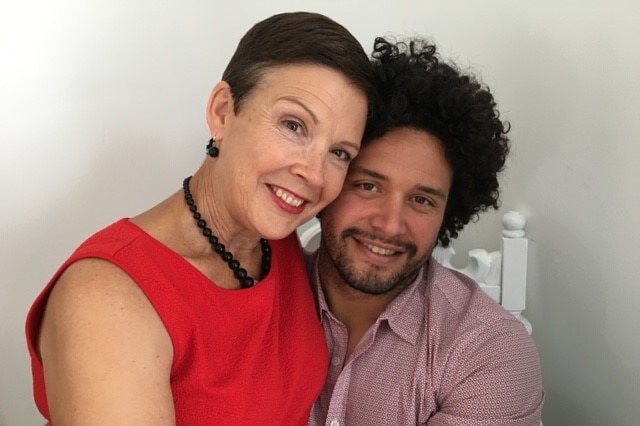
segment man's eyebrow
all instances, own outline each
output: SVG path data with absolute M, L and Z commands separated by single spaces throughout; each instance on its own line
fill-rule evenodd
M 359 166 L 352 166 L 350 169 L 349 174 L 363 174 L 373 178 L 385 181 L 389 181 L 389 177 L 383 174 L 373 170 Z
M 435 196 L 444 200 L 448 199 L 447 198 L 447 194 L 443 191 L 436 188 L 425 186 L 419 185 L 417 188 L 421 191 Z
M 350 175 L 355 174 L 363 174 L 375 179 L 383 181 L 390 181 L 389 177 L 377 171 L 360 166 L 352 166 L 349 173 Z M 447 198 L 447 194 L 442 190 L 433 187 L 421 185 L 417 185 L 417 189 L 422 192 L 433 195 L 444 200 L 448 199 Z

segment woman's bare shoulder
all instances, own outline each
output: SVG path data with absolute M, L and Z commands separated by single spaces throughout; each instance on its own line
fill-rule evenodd
M 171 424 L 164 421 L 173 417 L 173 407 L 169 379 L 173 355 L 170 337 L 153 307 L 142 291 L 126 272 L 105 260 L 90 258 L 73 263 L 61 276 L 52 290 L 45 309 L 38 344 L 44 367 L 47 396 L 54 423 L 75 424 L 73 419 L 92 418 L 110 419 L 112 424 L 118 424 L 118 420 L 128 415 L 127 422 L 136 419 L 142 424 Z
M 86 258 L 72 263 L 59 278 L 52 290 L 47 303 L 47 311 L 56 311 L 57 306 L 65 308 L 63 312 L 67 315 L 83 314 L 81 309 L 93 304 L 92 309 L 87 312 L 92 315 L 98 315 L 105 310 L 112 316 L 111 309 L 116 306 L 121 315 L 143 314 L 146 312 L 151 315 L 155 311 L 141 289 L 127 273 L 116 265 L 103 259 L 93 258 Z

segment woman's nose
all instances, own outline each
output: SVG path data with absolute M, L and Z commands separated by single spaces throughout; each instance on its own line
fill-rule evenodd
M 293 170 L 294 173 L 299 176 L 311 185 L 319 187 L 323 186 L 325 180 L 327 153 L 319 149 L 308 149 L 301 153 L 299 160 L 296 163 Z

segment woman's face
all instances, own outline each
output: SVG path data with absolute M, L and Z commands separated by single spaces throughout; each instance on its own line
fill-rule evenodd
M 267 238 L 276 239 L 284 237 L 315 215 L 339 194 L 350 162 L 358 153 L 367 115 L 367 100 L 365 95 L 342 74 L 329 68 L 316 65 L 287 65 L 267 71 L 236 115 L 231 101 L 225 107 L 216 109 L 215 90 L 208 112 L 220 118 L 216 121 L 209 116 L 212 133 L 217 136 L 220 153 L 215 168 L 228 216 L 240 229 L 245 228 Z

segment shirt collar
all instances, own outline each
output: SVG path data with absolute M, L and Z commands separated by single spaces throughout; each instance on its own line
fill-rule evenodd
M 433 274 L 433 261 L 431 260 L 421 268 L 414 282 L 402 291 L 387 307 L 379 317 L 374 326 L 377 329 L 382 321 L 387 321 L 392 331 L 397 335 L 411 344 L 415 346 L 424 323 L 426 304 L 427 285 Z M 321 316 L 322 318 L 326 314 L 333 317 L 329 309 L 320 283 L 318 267 L 318 250 L 307 254 L 307 262 L 309 273 Z
M 331 314 L 326 301 L 320 282 L 318 266 L 319 249 L 313 252 L 305 252 L 305 258 L 309 275 L 316 300 L 320 317 L 323 318 L 325 313 Z

